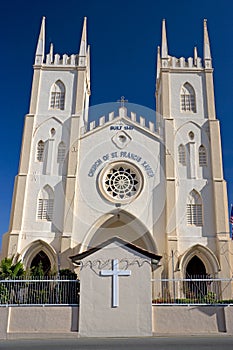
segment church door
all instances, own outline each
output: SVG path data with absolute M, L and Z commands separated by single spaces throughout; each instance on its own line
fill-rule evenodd
M 202 279 L 206 279 L 208 277 L 205 266 L 201 259 L 196 256 L 194 256 L 189 262 L 186 269 L 186 279 L 190 279 L 190 281 L 186 281 L 185 284 L 185 293 L 187 298 L 196 299 L 200 300 L 201 299 L 205 297 L 207 293 L 207 283 L 206 281 L 202 281 Z

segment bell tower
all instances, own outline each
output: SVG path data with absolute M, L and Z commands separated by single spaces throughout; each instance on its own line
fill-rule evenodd
M 70 246 L 70 235 L 68 239 L 64 232 L 69 231 L 66 218 L 68 208 L 72 206 L 70 194 L 74 192 L 75 180 L 78 166 L 79 144 L 79 136 L 86 130 L 88 122 L 88 112 L 90 92 L 90 48 L 87 44 L 87 21 L 84 17 L 79 54 L 65 55 L 54 54 L 54 44 L 50 44 L 49 52 L 45 55 L 45 17 L 43 17 L 36 49 L 29 113 L 25 117 L 24 131 L 23 135 L 19 169 L 15 182 L 9 230 L 3 237 L 3 256 L 14 256 L 22 259 L 28 269 L 37 252 L 43 252 L 47 256 L 52 267 L 56 267 L 61 264 L 62 249 L 68 250 Z
M 216 276 L 229 276 L 230 255 L 222 253 L 223 247 L 227 247 L 230 241 L 229 236 L 228 211 L 226 184 L 223 175 L 221 141 L 219 121 L 216 117 L 215 106 L 212 61 L 207 25 L 208 21 L 204 20 L 204 39 L 203 60 L 199 55 L 195 46 L 193 56 L 186 59 L 182 57 L 178 58 L 169 54 L 165 20 L 162 22 L 162 46 L 158 48 L 156 90 L 157 116 L 157 122 L 163 131 L 165 152 L 166 200 L 166 227 L 165 234 L 167 238 L 167 256 L 171 258 L 167 265 L 167 273 L 169 277 L 175 276 L 182 277 L 187 276 L 186 266 L 189 262 L 188 258 L 185 264 L 180 264 L 180 257 L 185 253 L 190 253 L 190 260 L 194 255 L 194 245 L 200 245 L 206 247 L 206 254 L 203 253 L 201 259 L 204 264 L 208 274 Z M 220 265 L 209 262 L 208 253 L 210 249 L 214 252 Z M 172 268 L 171 259 L 176 267 Z

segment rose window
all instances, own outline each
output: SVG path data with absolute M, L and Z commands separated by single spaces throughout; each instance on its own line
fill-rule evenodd
M 117 202 L 122 202 L 120 201 L 126 202 L 130 201 L 136 197 L 139 193 L 141 189 L 142 179 L 140 171 L 129 163 L 125 162 L 117 163 L 110 164 L 107 168 L 103 170 L 101 185 L 104 194 L 109 200 Z

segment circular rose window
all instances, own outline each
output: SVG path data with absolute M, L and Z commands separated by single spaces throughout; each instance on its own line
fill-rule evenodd
M 115 162 L 117 163 L 112 163 L 102 170 L 100 177 L 100 183 L 101 191 L 106 198 L 111 201 L 118 202 L 128 202 L 134 199 L 138 196 L 141 190 L 142 184 L 142 176 L 140 171 L 136 167 L 129 163 L 125 162 Z

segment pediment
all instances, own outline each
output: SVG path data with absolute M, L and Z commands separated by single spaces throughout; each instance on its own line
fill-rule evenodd
M 118 245 L 124 249 L 124 247 L 126 247 L 132 249 L 132 250 L 152 259 L 155 261 L 159 262 L 162 257 L 161 256 L 154 253 L 150 252 L 122 239 L 118 237 L 112 237 L 112 238 L 103 242 L 95 247 L 89 249 L 81 253 L 74 256 L 69 257 L 73 261 L 71 262 L 76 262 L 81 260 L 88 256 L 93 254 L 98 251 L 114 243 Z

